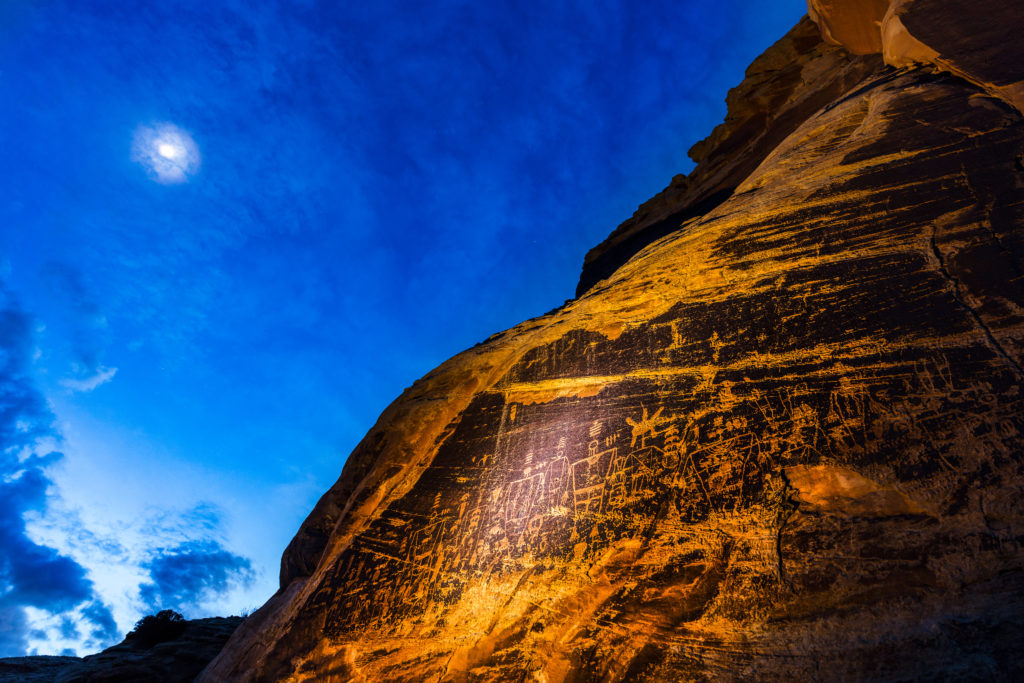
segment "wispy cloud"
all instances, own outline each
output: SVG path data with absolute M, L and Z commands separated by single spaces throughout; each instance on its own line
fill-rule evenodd
M 72 391 L 79 392 L 89 392 L 106 383 L 113 379 L 118 369 L 101 366 L 99 366 L 92 375 L 82 378 L 68 378 L 61 380 L 61 385 Z

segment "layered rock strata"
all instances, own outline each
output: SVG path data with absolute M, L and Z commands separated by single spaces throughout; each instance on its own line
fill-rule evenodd
M 925 65 L 899 69 L 825 45 L 806 21 L 768 52 L 729 105 L 733 119 L 698 148 L 704 170 L 657 200 L 633 227 L 663 216 L 685 216 L 556 312 L 500 333 L 444 363 L 399 396 L 349 458 L 338 482 L 322 498 L 283 556 L 280 592 L 241 626 L 201 681 L 546 681 L 1019 679 L 1024 673 L 1017 651 L 1024 635 L 1024 122 L 1018 110 L 983 86 Z M 730 193 L 696 209 L 717 186 Z

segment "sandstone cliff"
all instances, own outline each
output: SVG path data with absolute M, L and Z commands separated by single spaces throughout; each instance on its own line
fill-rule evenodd
M 588 255 L 578 299 L 463 352 L 415 383 L 383 413 L 283 554 L 280 592 L 240 627 L 201 681 L 506 681 L 818 679 L 960 680 L 1024 677 L 1017 650 L 1024 639 L 1024 160 L 1024 127 L 1014 79 L 1024 51 L 1005 35 L 1022 35 L 1022 12 L 997 3 L 912 0 L 866 3 L 810 1 L 824 36 L 806 19 L 751 66 L 746 81 L 730 94 L 728 120 L 691 152 L 699 162 Z M 894 16 L 912 39 L 892 42 Z M 978 56 L 997 53 L 1004 71 Z

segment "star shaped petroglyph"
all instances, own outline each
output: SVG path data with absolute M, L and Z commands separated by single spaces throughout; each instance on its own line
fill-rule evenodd
M 626 422 L 631 426 L 632 430 L 631 434 L 632 438 L 630 448 L 634 447 L 637 439 L 649 435 L 653 435 L 658 425 L 664 422 L 669 418 L 660 418 L 664 408 L 660 406 L 654 414 L 649 416 L 647 408 L 643 406 L 643 412 L 639 423 L 630 418 L 626 418 Z

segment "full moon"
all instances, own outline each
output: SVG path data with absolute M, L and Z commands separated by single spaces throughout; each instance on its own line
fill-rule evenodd
M 165 142 L 158 145 L 157 150 L 160 155 L 168 159 L 173 159 L 182 155 L 184 151 L 180 146 Z
M 185 182 L 198 171 L 201 161 L 198 146 L 188 132 L 171 123 L 164 122 L 150 125 L 141 125 L 135 131 L 132 147 L 132 159 L 143 166 L 152 179 L 163 184 L 176 184 Z

